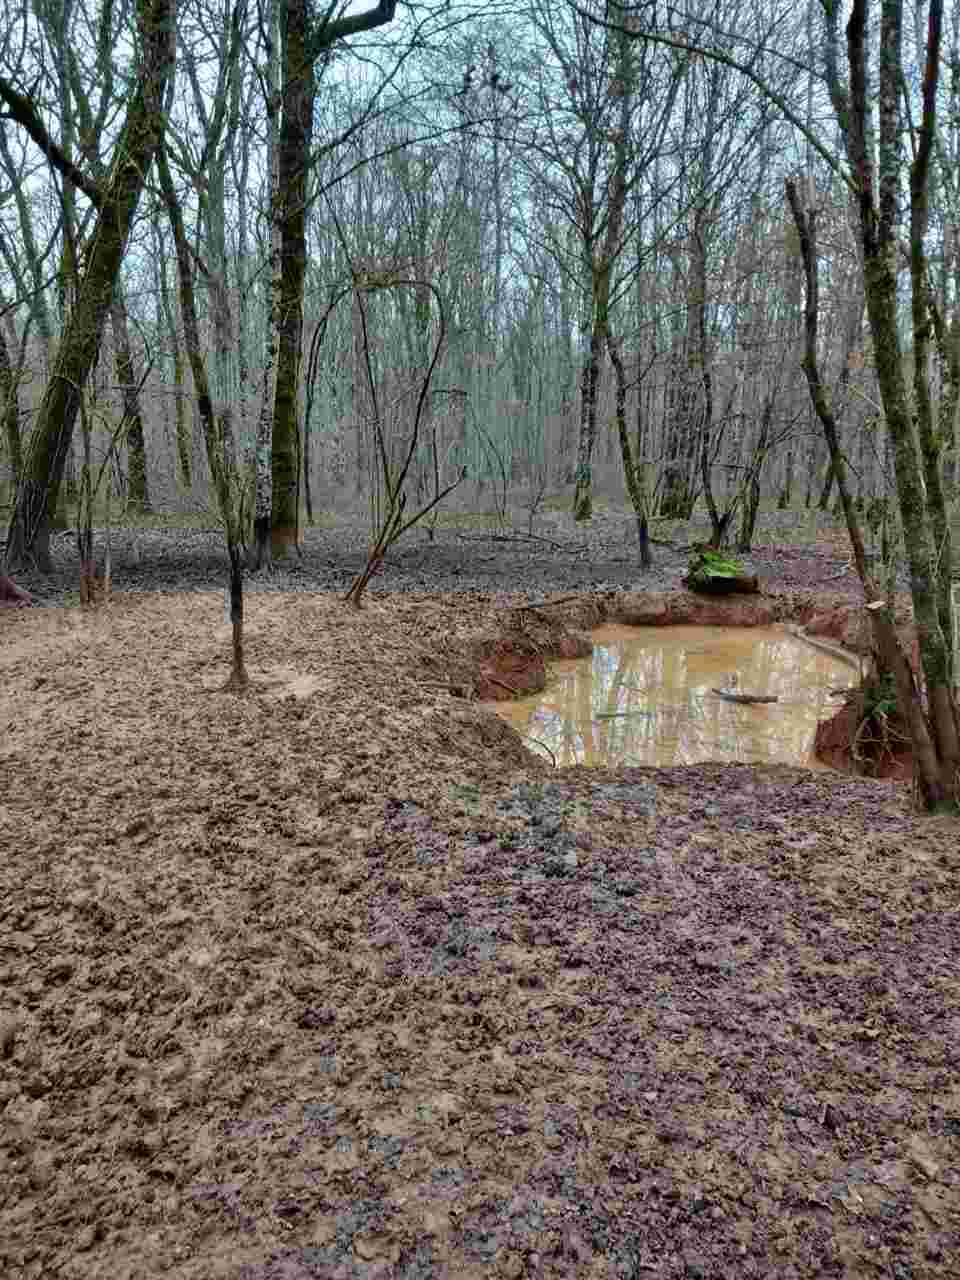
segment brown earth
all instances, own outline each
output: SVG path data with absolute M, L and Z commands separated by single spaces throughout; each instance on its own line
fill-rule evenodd
M 798 769 L 708 765 L 687 768 L 551 771 L 498 717 L 470 701 L 490 678 L 520 679 L 498 655 L 521 655 L 530 670 L 602 618 L 675 621 L 690 602 L 675 592 L 579 592 L 552 594 L 379 594 L 358 614 L 329 594 L 265 591 L 248 598 L 249 693 L 225 694 L 229 638 L 221 594 L 122 596 L 95 614 L 53 606 L 0 614 L 0 1276 L 297 1280 L 313 1277 L 890 1277 L 901 1280 L 956 1276 L 960 1245 L 960 972 L 960 824 L 915 815 L 905 786 Z M 804 585 L 757 603 L 810 625 L 822 596 Z M 730 622 L 749 601 L 706 602 Z
M 913 778 L 913 755 L 904 727 L 899 723 L 874 723 L 865 712 L 859 697 L 854 694 L 832 718 L 818 725 L 813 748 L 815 757 L 832 768 L 885 780 L 908 781 Z

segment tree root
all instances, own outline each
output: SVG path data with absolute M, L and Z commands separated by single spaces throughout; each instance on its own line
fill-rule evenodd
M 18 585 L 4 572 L 0 571 L 0 606 L 6 605 L 16 607 L 24 607 L 32 605 L 34 601 L 30 594 Z

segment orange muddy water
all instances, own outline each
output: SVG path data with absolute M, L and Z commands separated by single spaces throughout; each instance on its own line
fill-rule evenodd
M 741 628 L 686 626 L 635 628 L 609 625 L 591 632 L 594 646 L 592 657 L 551 663 L 545 692 L 512 702 L 489 704 L 523 735 L 529 748 L 552 756 L 558 766 L 581 764 L 606 767 L 621 765 L 666 766 L 710 761 L 784 763 L 822 769 L 811 750 L 818 720 L 830 718 L 841 703 L 831 692 L 857 683 L 854 669 L 777 627 Z M 741 694 L 778 698 L 774 703 L 748 704 L 729 702 L 712 691 L 720 687 Z

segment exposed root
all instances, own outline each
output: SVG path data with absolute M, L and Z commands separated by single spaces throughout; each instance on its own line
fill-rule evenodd
M 856 725 L 849 744 L 849 756 L 857 772 L 864 776 L 873 777 L 884 776 L 887 766 L 894 764 L 897 758 L 911 748 L 911 738 L 902 725 L 895 703 L 891 705 L 890 696 L 882 685 L 873 680 L 863 681 L 860 687 L 849 692 L 846 699 L 847 706 L 853 711 Z
M 20 587 L 4 572 L 0 571 L 0 605 L 8 605 L 16 607 L 26 607 L 33 604 L 33 599 L 27 591 Z
M 862 675 L 862 662 L 857 656 L 840 646 L 807 634 L 803 628 L 794 624 L 786 624 L 786 630 L 796 638 L 828 654 L 856 670 Z

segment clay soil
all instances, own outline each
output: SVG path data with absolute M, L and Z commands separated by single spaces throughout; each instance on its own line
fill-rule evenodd
M 475 696 L 499 655 L 557 653 L 602 618 L 641 618 L 654 588 L 672 598 L 683 559 L 661 550 L 659 571 L 645 582 L 627 550 L 586 549 L 551 530 L 547 546 L 462 539 L 415 547 L 386 568 L 362 613 L 344 608 L 331 586 L 344 586 L 360 555 L 319 534 L 299 570 L 254 583 L 247 602 L 248 693 L 224 693 L 229 647 L 222 588 L 197 568 L 197 547 L 169 551 L 170 582 L 149 581 L 157 546 L 118 554 L 113 602 L 92 612 L 64 602 L 67 578 L 25 582 L 44 603 L 0 615 L 0 1277 L 264 1279 L 487 1277 L 957 1277 L 960 1266 L 960 824 L 914 814 L 908 786 L 790 768 L 706 765 L 674 769 L 553 771 Z M 827 542 L 801 551 L 763 548 L 754 560 L 776 617 L 804 621 L 853 589 L 840 547 Z

